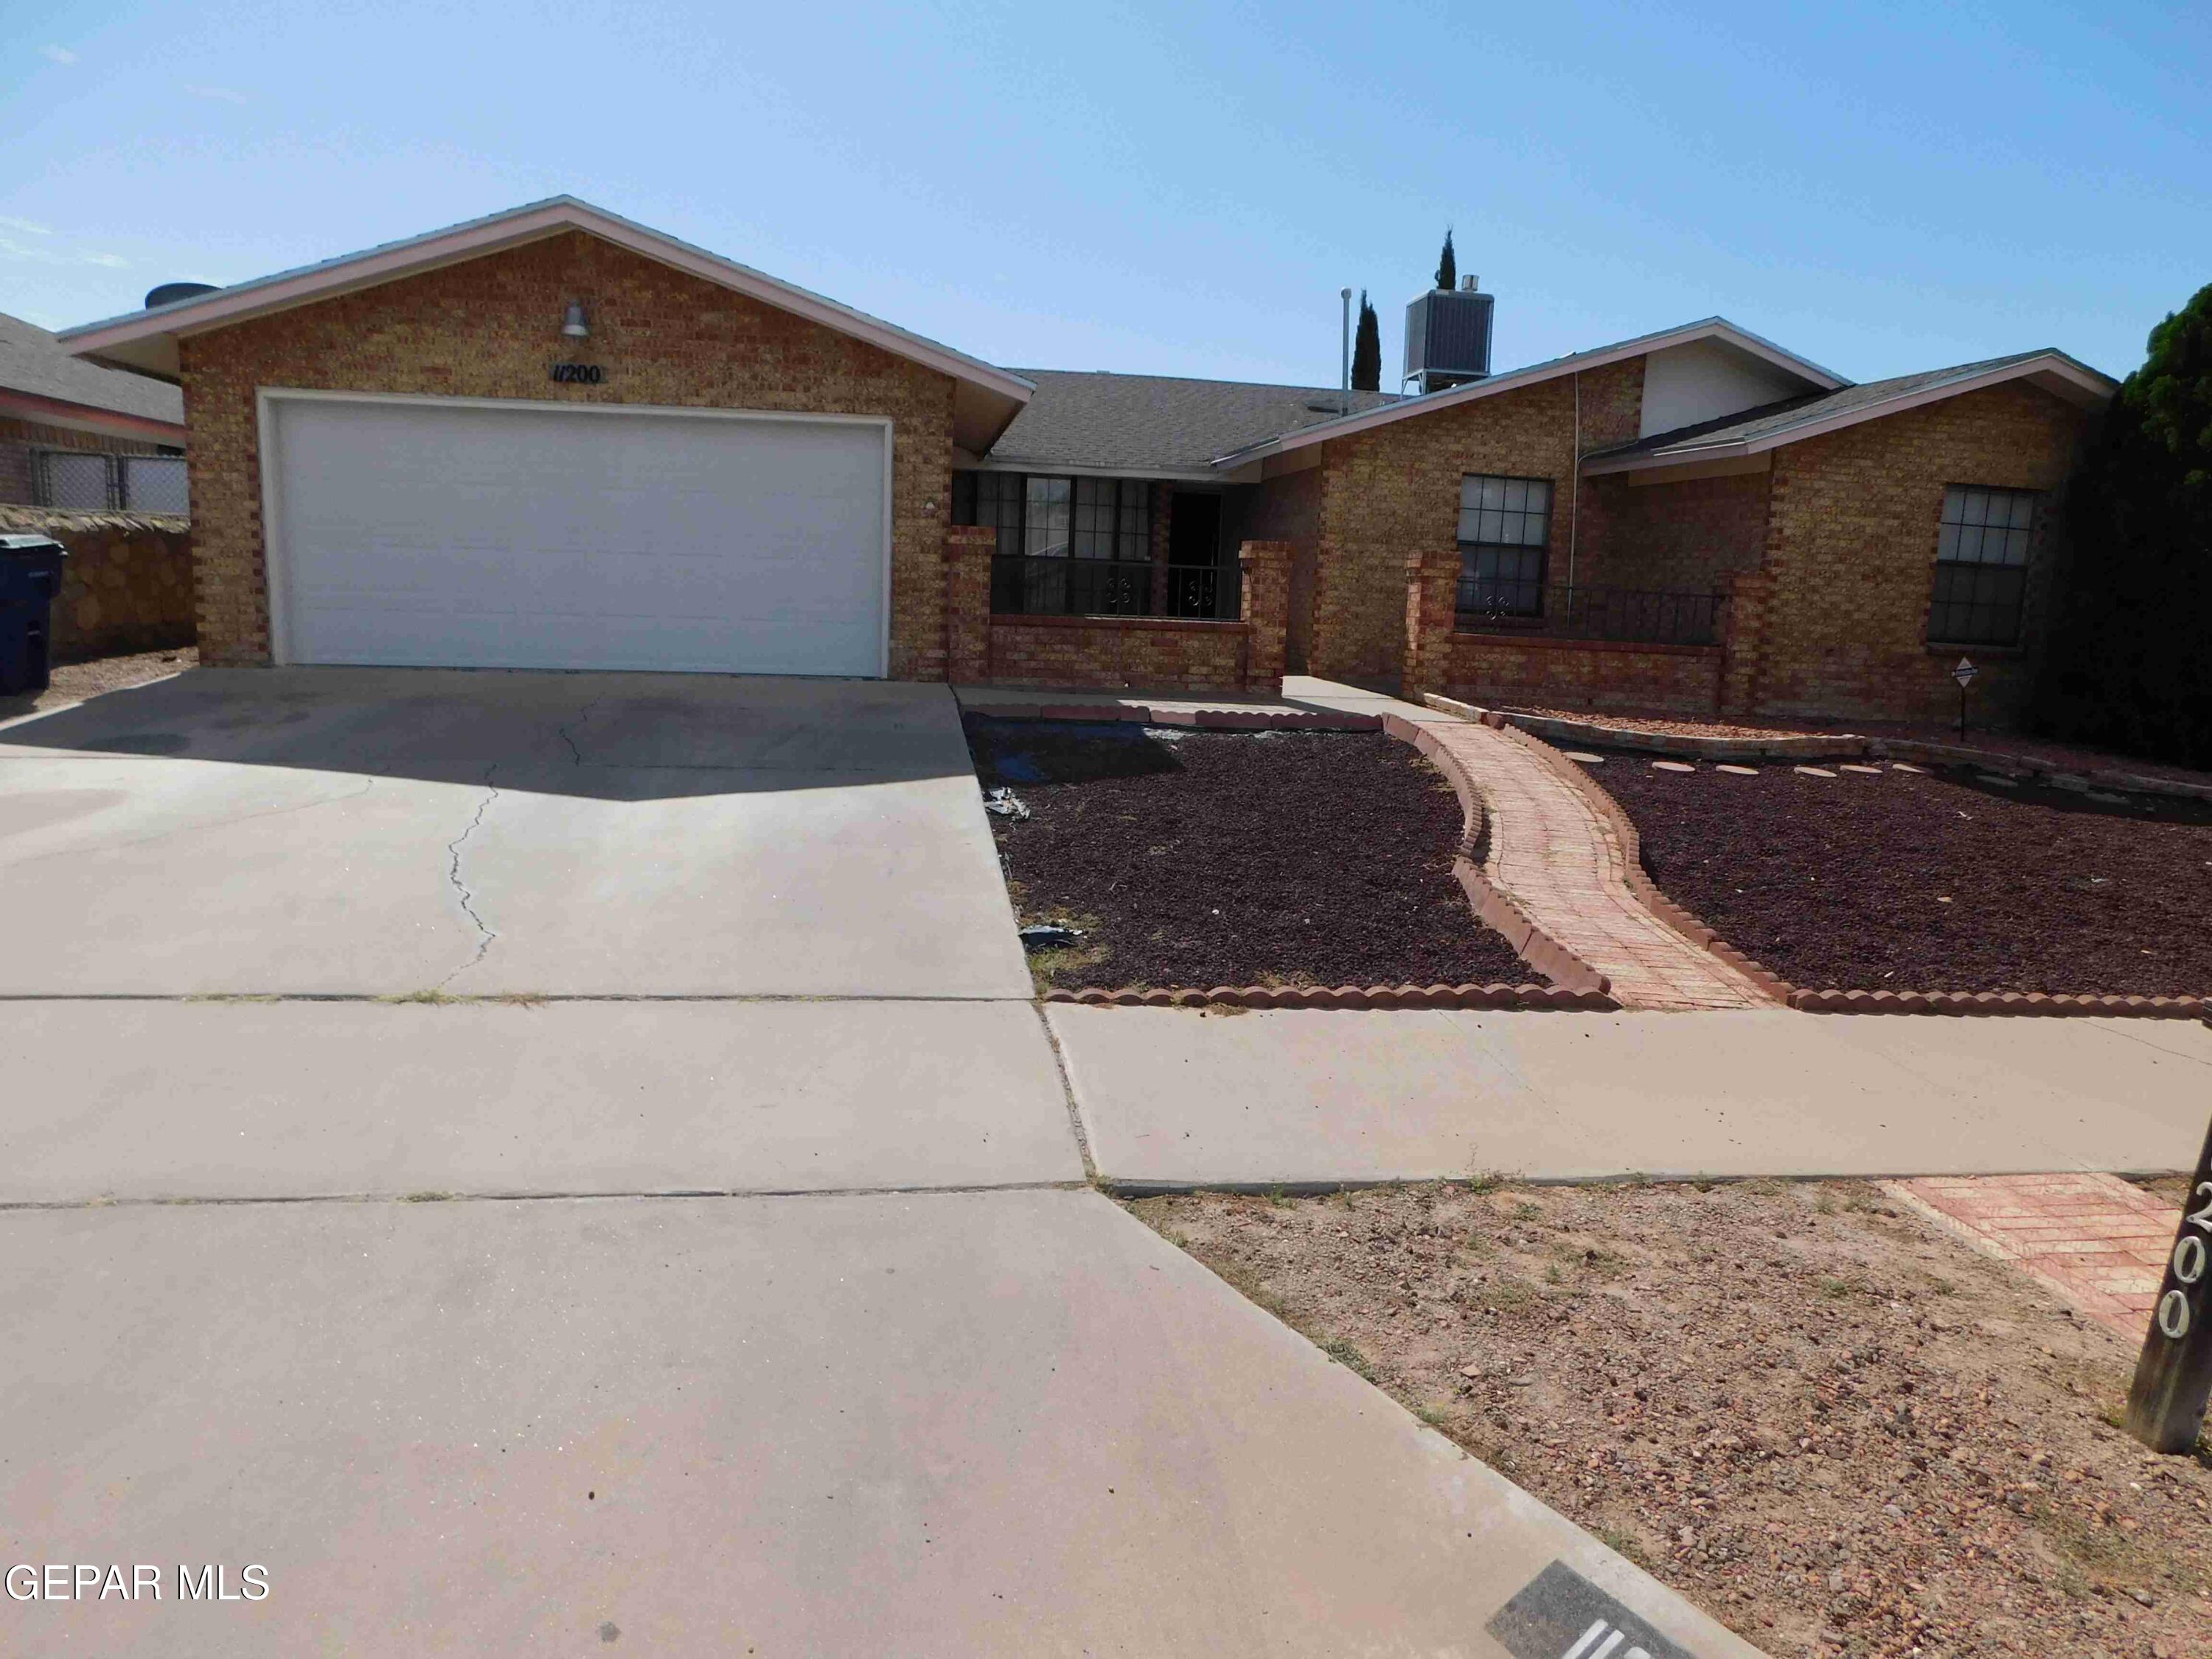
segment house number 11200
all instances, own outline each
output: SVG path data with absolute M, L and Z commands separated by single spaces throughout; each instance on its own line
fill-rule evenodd
M 553 382 L 595 385 L 600 384 L 605 377 L 600 365 L 569 362 L 551 365 L 550 379 Z

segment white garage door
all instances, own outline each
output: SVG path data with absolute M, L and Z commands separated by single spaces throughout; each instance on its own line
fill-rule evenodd
M 655 670 L 866 676 L 884 673 L 888 428 L 878 423 L 474 404 L 270 398 L 264 445 L 276 477 L 270 570 L 278 660 L 302 663 Z

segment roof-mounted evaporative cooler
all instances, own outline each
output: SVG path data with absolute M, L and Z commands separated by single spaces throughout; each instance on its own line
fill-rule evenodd
M 1421 295 L 1407 306 L 1405 334 L 1404 380 L 1416 383 L 1420 393 L 1440 391 L 1489 376 L 1494 296 L 1478 290 L 1478 278 L 1469 276 L 1459 290 L 1437 289 Z

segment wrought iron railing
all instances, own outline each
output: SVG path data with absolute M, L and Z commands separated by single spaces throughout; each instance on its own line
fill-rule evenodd
M 1056 556 L 994 556 L 992 564 L 992 612 L 998 615 L 1060 616 L 1158 616 L 1194 619 L 1236 620 L 1238 611 L 1238 583 L 1224 580 L 1219 567 Z
M 1460 632 L 1526 634 L 1604 641 L 1704 645 L 1718 643 L 1726 601 L 1725 594 L 1588 586 L 1546 586 L 1530 580 L 1462 577 L 1457 587 L 1455 626 Z

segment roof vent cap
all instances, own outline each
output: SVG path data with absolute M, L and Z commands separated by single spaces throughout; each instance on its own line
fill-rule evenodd
M 144 297 L 144 309 L 155 309 L 216 291 L 218 285 L 198 282 L 183 281 L 162 283 L 149 290 Z

